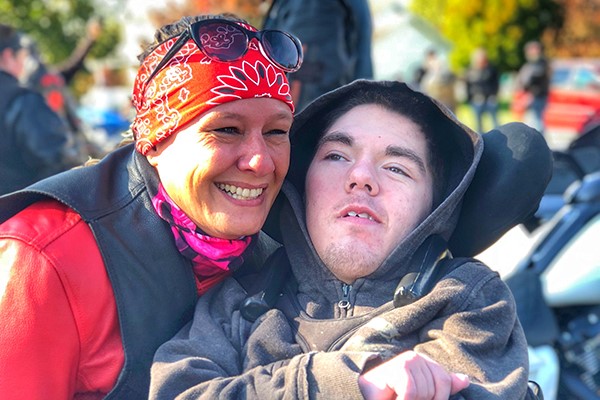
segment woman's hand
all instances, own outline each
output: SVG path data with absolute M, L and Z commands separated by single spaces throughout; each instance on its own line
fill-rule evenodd
M 362 374 L 359 378 L 359 385 L 365 399 L 370 400 L 396 399 L 403 400 L 447 400 L 450 396 L 469 386 L 469 380 L 466 375 L 447 372 L 443 367 L 426 356 L 420 355 L 413 351 L 407 351 Z

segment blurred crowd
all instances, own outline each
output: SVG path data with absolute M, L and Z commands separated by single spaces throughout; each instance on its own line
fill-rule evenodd
M 457 76 L 449 67 L 448 62 L 435 51 L 431 49 L 426 52 L 423 64 L 416 69 L 412 82 L 413 86 L 435 98 L 448 107 L 451 111 L 456 112 L 457 106 L 464 101 L 470 108 L 475 119 L 473 128 L 482 133 L 499 125 L 499 117 L 500 73 L 496 65 L 490 61 L 487 52 L 484 48 L 477 48 L 472 52 L 470 64 L 462 76 Z M 539 41 L 531 41 L 526 44 L 524 50 L 526 61 L 517 74 L 513 90 L 517 96 L 522 98 L 523 112 L 528 112 L 532 117 L 526 122 L 544 134 L 543 114 L 547 104 L 551 79 L 551 71 L 550 64 L 544 53 L 542 45 Z M 464 99 L 460 98 L 459 83 L 464 89 Z M 483 123 L 486 118 L 490 119 L 490 124 Z

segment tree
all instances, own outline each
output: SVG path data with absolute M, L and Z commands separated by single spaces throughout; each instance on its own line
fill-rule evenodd
M 556 32 L 560 30 L 564 19 L 564 8 L 555 0 L 488 0 L 476 1 L 454 0 L 412 0 L 410 10 L 423 18 L 439 29 L 443 36 L 454 45 L 449 59 L 454 70 L 460 71 L 469 65 L 471 52 L 478 47 L 486 49 L 491 60 L 503 71 L 515 71 L 524 63 L 523 47 L 526 42 L 534 39 L 539 40 L 548 31 Z
M 560 31 L 552 32 L 548 32 L 544 41 L 548 50 L 548 53 L 554 57 L 600 57 L 600 2 L 597 0 L 558 0 L 565 10 L 565 21 L 563 27 Z
M 85 35 L 87 22 L 92 18 L 103 18 L 103 29 L 89 56 L 93 58 L 100 58 L 112 54 L 121 40 L 120 26 L 106 9 L 104 14 L 100 13 L 96 8 L 94 0 L 70 0 L 56 1 L 34 0 L 1 0 L 0 5 L 0 22 L 11 25 L 32 37 L 35 41 L 45 61 L 50 65 L 59 63 L 69 57 L 78 42 Z

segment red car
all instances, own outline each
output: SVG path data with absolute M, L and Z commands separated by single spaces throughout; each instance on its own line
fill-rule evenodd
M 584 127 L 591 122 L 600 120 L 600 59 L 558 59 L 552 61 L 552 78 L 549 98 L 544 117 L 546 129 L 550 131 L 557 130 L 580 134 L 584 131 Z M 527 100 L 523 93 L 516 93 L 511 107 L 514 114 L 522 120 L 525 105 Z

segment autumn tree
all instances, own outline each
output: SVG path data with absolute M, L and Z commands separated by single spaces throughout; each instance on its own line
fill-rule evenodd
M 544 42 L 549 53 L 554 57 L 600 57 L 600 1 L 596 0 L 557 0 L 562 6 L 565 11 L 564 25 L 560 31 L 548 31 L 544 37 Z
M 491 60 L 503 71 L 515 71 L 523 62 L 523 46 L 528 41 L 542 38 L 546 31 L 558 31 L 562 25 L 564 17 L 563 7 L 555 0 L 488 0 L 476 1 L 454 0 L 412 0 L 410 10 L 428 21 L 440 31 L 443 36 L 454 45 L 449 59 L 454 69 L 462 70 L 469 64 L 471 52 L 478 47 L 486 49 Z

